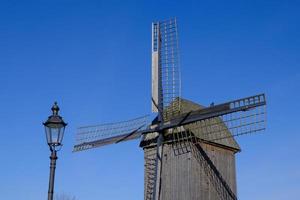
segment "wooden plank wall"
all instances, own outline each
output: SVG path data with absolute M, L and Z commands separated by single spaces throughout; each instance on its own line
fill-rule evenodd
M 161 191 L 160 200 L 219 200 L 220 198 L 214 188 L 214 187 L 204 171 L 203 166 L 196 159 L 190 151 L 180 152 L 174 150 L 174 145 L 170 144 L 164 144 L 163 153 L 163 161 L 161 183 Z M 232 191 L 236 194 L 236 180 L 235 157 L 235 152 L 208 144 L 201 145 L 230 187 Z M 156 147 L 151 147 L 149 148 L 144 148 L 145 164 L 147 156 L 155 156 Z M 145 167 L 145 189 L 147 186 L 147 171 Z

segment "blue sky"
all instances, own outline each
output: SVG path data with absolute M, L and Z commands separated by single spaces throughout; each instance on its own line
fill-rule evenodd
M 300 4 L 296 1 L 171 1 L 103 1 L 51 0 L 28 1 L 0 0 L 0 101 L 1 105 L 0 120 L 1 129 L 0 150 L 1 163 L 0 170 L 0 198 L 8 200 L 38 200 L 46 198 L 48 185 L 49 161 L 49 151 L 46 144 L 42 122 L 48 117 L 53 102 L 58 101 L 63 116 L 69 124 L 66 130 L 63 149 L 59 152 L 55 191 L 77 196 L 79 200 L 112 199 L 139 200 L 143 198 L 143 151 L 138 147 L 139 141 L 133 141 L 75 154 L 71 152 L 77 127 L 82 125 L 116 121 L 136 117 L 150 112 L 151 22 L 176 16 L 179 24 L 183 97 L 207 106 L 213 101 L 217 103 L 265 92 L 267 96 L 268 108 L 268 123 L 266 132 L 237 138 L 243 150 L 237 156 L 238 198 L 245 200 L 269 200 L 300 199 L 300 138 L 299 134 L 300 88 L 300 12 Z

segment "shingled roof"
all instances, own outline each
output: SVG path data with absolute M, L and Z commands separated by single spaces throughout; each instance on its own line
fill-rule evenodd
M 213 145 L 225 147 L 237 152 L 240 151 L 240 147 L 236 141 L 232 136 L 230 132 L 220 118 L 214 118 L 209 120 L 186 125 L 184 127 L 185 130 L 189 130 L 194 136 L 203 140 Z M 179 98 L 175 101 L 180 101 L 181 113 L 186 113 L 197 110 L 206 108 L 204 106 L 200 105 L 185 99 Z M 140 147 L 151 145 L 149 144 L 155 145 L 154 139 L 157 137 L 158 133 L 149 133 L 143 137 L 141 143 Z M 154 119 L 152 124 L 155 124 L 156 119 Z M 165 137 L 166 136 L 172 133 L 165 133 Z M 209 125 L 210 131 L 206 130 Z

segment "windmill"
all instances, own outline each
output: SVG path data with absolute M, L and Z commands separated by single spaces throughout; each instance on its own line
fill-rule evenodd
M 144 200 L 172 200 L 193 199 L 215 200 L 219 199 L 226 200 L 236 200 L 235 154 L 241 150 L 234 137 L 241 135 L 257 132 L 265 129 L 266 100 L 264 93 L 216 105 L 211 104 L 208 108 L 181 98 L 181 82 L 179 60 L 177 23 L 175 18 L 169 20 L 152 23 L 152 111 L 158 114 L 153 120 L 148 115 L 130 120 L 114 123 L 82 127 L 78 128 L 76 143 L 74 147 L 75 152 L 136 139 L 141 139 L 140 147 L 144 150 L 145 169 Z

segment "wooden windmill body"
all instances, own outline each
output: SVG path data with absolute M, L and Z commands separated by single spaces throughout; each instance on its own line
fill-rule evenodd
M 80 151 L 141 138 L 140 146 L 144 151 L 145 169 L 144 200 L 237 200 L 237 191 L 235 161 L 235 154 L 241 150 L 234 137 L 263 130 L 265 129 L 265 108 L 266 102 L 265 95 L 261 94 L 206 107 L 181 98 L 181 81 L 179 61 L 177 24 L 175 19 L 152 23 L 152 111 L 158 114 L 153 120 L 149 115 L 121 122 L 91 126 L 78 127 L 77 139 L 73 151 Z
M 185 199 L 214 200 L 220 199 L 215 187 L 224 187 L 220 185 L 217 186 L 212 183 L 213 177 L 209 175 L 210 171 L 206 167 L 201 159 L 199 159 L 198 151 L 191 141 L 184 138 L 185 132 L 181 130 L 181 132 L 171 133 L 166 137 L 162 155 L 162 164 L 161 185 L 160 200 L 181 200 Z M 235 154 L 240 151 L 240 147 L 232 136 L 228 129 L 227 131 L 221 132 L 226 139 L 218 141 L 212 142 L 208 140 L 203 141 L 202 147 L 213 163 L 219 171 L 224 179 L 235 195 L 237 191 L 235 160 Z M 144 151 L 144 188 L 144 199 L 146 200 L 151 199 L 151 193 L 154 181 L 150 181 L 154 172 L 152 166 L 154 166 L 154 161 L 156 157 L 156 141 L 157 133 L 150 133 L 144 136 L 140 144 Z M 182 110 L 186 113 L 190 111 L 201 109 L 202 107 L 190 101 L 181 99 Z M 200 128 L 191 128 L 190 131 L 199 139 L 204 138 L 203 133 Z M 183 140 L 178 139 L 183 134 Z M 177 138 L 173 135 L 177 134 Z M 219 126 L 224 126 L 223 124 Z

